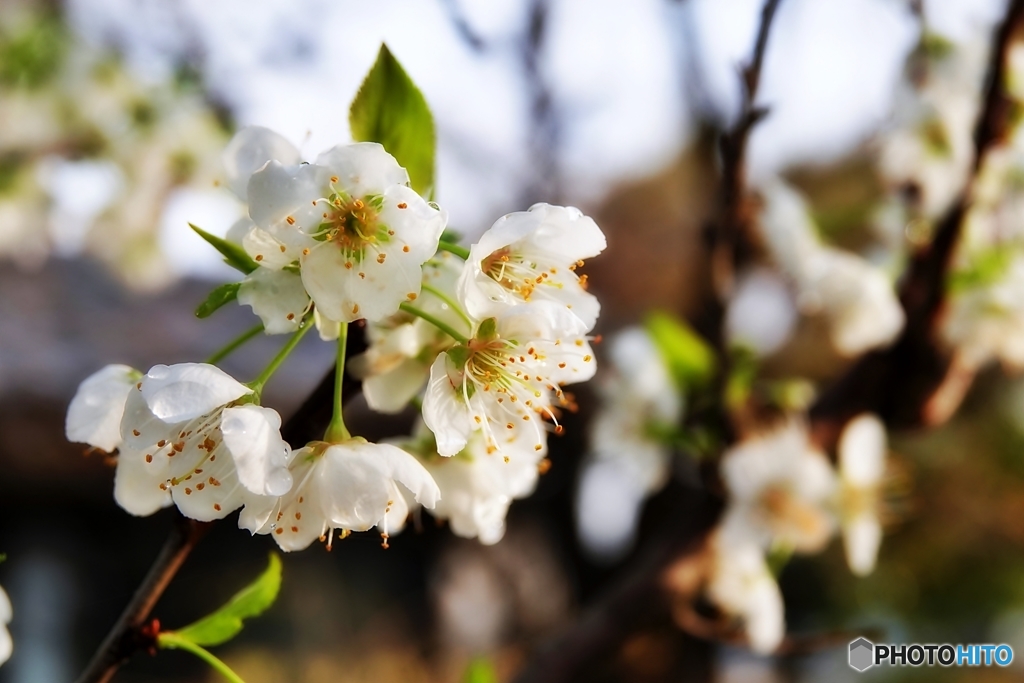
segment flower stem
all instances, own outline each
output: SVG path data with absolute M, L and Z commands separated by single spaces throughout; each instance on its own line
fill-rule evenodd
M 261 322 L 245 332 L 211 355 L 205 362 L 209 364 L 215 364 L 223 359 L 261 332 L 265 328 Z
M 190 652 L 204 661 L 231 683 L 244 683 L 243 679 L 228 667 L 224 662 L 202 647 L 196 644 L 174 632 L 163 632 L 158 635 L 158 645 L 163 649 L 180 649 Z
M 461 343 L 467 343 L 469 340 L 467 336 L 459 332 L 434 316 L 416 308 L 405 302 L 400 305 L 400 309 L 412 315 L 422 318 Z
M 261 392 L 263 387 L 270 378 L 289 355 L 313 325 L 308 318 L 301 323 L 299 328 L 271 361 L 261 374 L 254 380 L 248 384 L 258 396 Z
M 472 328 L 472 322 L 468 316 L 461 308 L 456 301 L 444 292 L 434 286 L 424 283 L 421 288 L 427 292 L 434 295 L 450 307 Z
M 464 260 L 468 260 L 471 252 L 467 248 L 447 241 L 441 240 L 438 245 L 438 251 L 446 251 L 455 255 Z
M 348 328 L 348 323 L 342 322 L 340 328 L 337 343 L 337 357 L 335 371 L 335 381 L 332 419 L 325 434 L 324 440 L 330 443 L 337 443 L 350 439 L 351 435 L 344 422 L 343 415 L 343 400 L 342 396 L 345 368 Z

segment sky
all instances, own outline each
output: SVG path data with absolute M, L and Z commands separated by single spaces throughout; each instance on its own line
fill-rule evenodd
M 527 0 L 260 0 L 179 0 L 68 0 L 73 25 L 90 41 L 120 46 L 134 71 L 146 79 L 166 78 L 181 55 L 201 55 L 205 84 L 213 95 L 231 109 L 238 123 L 266 125 L 289 137 L 310 159 L 323 149 L 349 139 L 346 110 L 384 40 L 423 91 L 435 115 L 438 132 L 438 200 L 449 212 L 451 226 L 471 236 L 479 234 L 504 212 L 521 210 L 538 172 L 537 147 L 531 144 L 531 88 L 523 49 L 527 20 Z M 558 125 L 558 145 L 552 152 L 563 201 L 591 208 L 616 183 L 653 174 L 673 162 L 690 139 L 700 110 L 729 121 L 739 104 L 738 68 L 751 50 L 762 0 L 549 0 L 550 21 L 537 66 Z M 770 116 L 753 132 L 748 155 L 752 177 L 767 177 L 793 163 L 834 161 L 886 124 L 906 57 L 921 29 L 903 0 L 783 0 L 769 44 L 758 102 L 770 108 Z M 164 220 L 169 251 L 195 255 L 196 239 L 179 225 L 185 216 L 224 231 L 234 208 L 230 201 L 207 192 L 177 197 Z M 925 3 L 929 28 L 955 39 L 998 18 L 1005 0 L 931 0 Z M 204 273 L 215 261 L 193 263 L 192 272 Z

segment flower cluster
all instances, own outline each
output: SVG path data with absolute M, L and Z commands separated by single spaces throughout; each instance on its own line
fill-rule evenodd
M 268 129 L 252 127 L 238 131 L 224 154 L 227 185 L 248 207 L 248 216 L 230 229 L 227 241 L 214 245 L 240 262 L 245 276 L 234 291 L 240 304 L 252 307 L 267 334 L 293 335 L 259 378 L 244 385 L 210 363 L 159 364 L 145 373 L 123 365 L 109 365 L 83 381 L 68 410 L 67 437 L 117 455 L 114 494 L 119 505 L 132 514 L 147 515 L 172 504 L 184 515 L 197 520 L 216 520 L 240 509 L 238 525 L 256 534 L 270 534 L 283 550 L 299 550 L 317 541 L 376 527 L 385 541 L 403 527 L 410 512 L 421 506 L 450 521 L 454 533 L 492 543 L 501 538 L 510 501 L 530 494 L 546 461 L 548 432 L 558 430 L 558 411 L 573 405 L 562 386 L 592 378 L 596 365 L 588 337 L 600 310 L 578 268 L 605 248 L 605 238 L 594 222 L 575 209 L 543 205 L 503 217 L 469 249 L 441 240 L 447 213 L 409 188 L 409 174 L 380 144 L 364 142 L 333 147 L 306 164 L 288 141 Z M 323 439 L 294 448 L 283 440 L 279 413 L 259 405 L 263 386 L 306 332 L 315 325 L 325 341 L 337 340 L 339 350 L 334 415 Z M 348 322 L 365 321 L 370 348 L 351 362 L 371 408 L 396 413 L 417 399 L 422 402 L 423 420 L 411 438 L 375 444 L 350 433 L 343 419 L 341 390 Z

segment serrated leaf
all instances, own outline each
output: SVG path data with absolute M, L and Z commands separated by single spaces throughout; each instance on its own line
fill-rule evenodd
M 382 45 L 375 63 L 364 80 L 350 108 L 349 118 L 352 135 L 355 140 L 381 143 L 409 173 L 412 188 L 426 197 L 434 185 L 435 133 L 433 117 L 424 97 L 386 45 Z
M 487 659 L 481 658 L 477 658 L 469 664 L 463 677 L 463 683 L 498 683 L 498 678 L 491 663 Z
M 252 583 L 238 593 L 226 604 L 211 614 L 176 632 L 178 636 L 198 645 L 205 646 L 219 645 L 233 638 L 242 629 L 244 619 L 260 615 L 273 604 L 279 592 L 281 581 L 281 564 L 279 556 L 275 553 L 271 553 L 268 568 Z
M 253 272 L 259 265 L 250 257 L 241 246 L 214 235 L 189 222 L 190 227 L 202 238 L 224 256 L 225 262 L 229 265 L 246 274 Z
M 648 316 L 645 326 L 680 388 L 684 390 L 697 386 L 704 386 L 709 382 L 716 370 L 715 354 L 707 343 L 683 321 L 667 313 L 655 312 Z
M 217 287 L 211 291 L 206 300 L 199 305 L 195 311 L 195 315 L 200 318 L 205 318 L 210 316 L 214 312 L 226 304 L 236 299 L 241 283 L 228 283 Z

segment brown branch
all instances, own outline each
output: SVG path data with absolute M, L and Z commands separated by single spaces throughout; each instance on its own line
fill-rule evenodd
M 152 647 L 153 641 L 146 628 L 152 610 L 194 547 L 213 523 L 200 523 L 177 514 L 171 533 L 142 583 L 76 683 L 106 683 L 134 653 Z M 322 435 L 331 417 L 334 375 L 333 367 L 300 407 L 282 427 L 282 435 L 288 443 L 305 443 Z M 366 349 L 365 335 L 356 333 L 349 336 L 346 352 L 349 357 Z M 345 373 L 343 390 L 346 401 L 358 392 L 361 383 Z
M 142 633 L 152 610 L 196 544 L 208 530 L 211 524 L 194 521 L 177 514 L 171 533 L 149 571 L 123 612 L 80 677 L 77 683 L 105 683 L 111 679 L 121 665 L 137 651 L 152 646 L 153 642 Z
M 969 209 L 976 180 L 988 152 L 1007 137 L 1013 112 L 1012 100 L 1005 89 L 1007 53 L 1014 38 L 1024 27 L 1024 0 L 1013 0 L 996 33 L 991 53 L 981 112 L 975 128 L 973 171 L 959 197 L 938 223 L 932 241 L 913 255 L 900 288 L 900 299 L 907 319 L 902 334 L 890 348 L 869 353 L 862 358 L 818 400 L 810 411 L 816 442 L 828 449 L 832 449 L 846 421 L 860 412 L 871 411 L 879 414 L 890 427 L 910 427 L 934 423 L 952 411 L 948 407 L 931 419 L 927 413 L 929 403 L 950 372 L 952 357 L 937 340 L 936 328 L 945 302 L 946 278 Z

